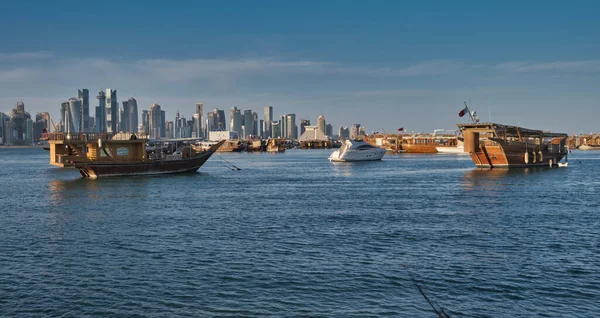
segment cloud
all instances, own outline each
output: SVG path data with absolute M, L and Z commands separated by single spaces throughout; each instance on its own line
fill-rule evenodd
M 534 62 L 509 62 L 501 63 L 495 66 L 496 69 L 508 72 L 542 72 L 547 71 L 564 72 L 581 73 L 600 72 L 600 60 L 585 60 L 583 61 L 559 61 L 538 63 Z
M 133 63 L 133 70 L 157 76 L 157 79 L 171 81 L 184 81 L 199 78 L 207 78 L 223 76 L 230 76 L 241 75 L 250 73 L 283 72 L 301 72 L 320 71 L 330 63 L 311 61 L 284 61 L 273 59 L 244 59 L 238 60 L 206 59 L 172 60 L 164 59 L 145 59 Z
M 20 83 L 27 82 L 34 79 L 38 78 L 40 74 L 39 72 L 33 69 L 27 68 L 13 68 L 15 69 L 4 70 L 0 70 L 0 82 L 13 83 L 17 82 Z
M 43 59 L 52 57 L 54 55 L 50 52 L 44 51 L 39 51 L 37 52 L 20 52 L 4 53 L 0 53 L 0 62 L 7 61 L 24 60 L 39 59 Z

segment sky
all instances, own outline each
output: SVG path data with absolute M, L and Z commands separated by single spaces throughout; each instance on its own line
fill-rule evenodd
M 321 113 L 336 129 L 358 122 L 369 131 L 394 132 L 401 126 L 408 131 L 428 132 L 437 129 L 455 129 L 455 125 L 468 120 L 457 116 L 466 101 L 482 120 L 559 132 L 580 133 L 600 131 L 600 10 L 599 1 L 213 1 L 1 1 L 0 6 L 0 112 L 10 112 L 18 101 L 23 101 L 27 112 L 49 111 L 54 118 L 58 116 L 60 103 L 77 94 L 77 89 L 88 88 L 92 97 L 102 88 L 117 89 L 119 100 L 136 97 L 140 114 L 155 101 L 166 111 L 167 119 L 173 119 L 177 111 L 190 119 L 196 102 L 204 102 L 205 110 L 238 108 L 255 110 L 262 119 L 264 106 L 273 106 L 275 117 L 294 112 L 298 119 L 310 119 L 313 126 Z M 90 97 L 90 106 L 98 105 L 96 99 Z

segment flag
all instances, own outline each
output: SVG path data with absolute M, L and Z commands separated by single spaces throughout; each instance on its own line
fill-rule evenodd
M 405 128 L 401 127 L 396 130 L 398 131 L 404 131 L 404 129 Z
M 459 117 L 462 117 L 467 113 L 468 109 L 465 105 L 465 108 L 460 111 L 459 113 Z

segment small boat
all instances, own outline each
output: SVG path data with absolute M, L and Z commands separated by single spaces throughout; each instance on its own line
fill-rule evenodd
M 384 155 L 386 154 L 386 150 L 382 148 L 374 146 L 362 140 L 351 140 L 349 139 L 344 141 L 344 142 L 340 148 L 332 153 L 329 158 L 329 161 L 334 162 L 343 162 L 364 161 L 368 161 L 381 160 Z
M 269 152 L 285 152 L 286 148 L 285 147 L 285 138 L 269 138 L 267 142 L 266 151 Z
M 583 144 L 578 147 L 579 150 L 600 150 L 600 145 L 587 144 Z

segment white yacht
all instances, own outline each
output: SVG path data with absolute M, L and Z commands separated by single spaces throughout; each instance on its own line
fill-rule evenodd
M 359 140 L 345 140 L 340 148 L 332 153 L 329 158 L 329 161 L 334 162 L 364 161 L 381 160 L 384 155 L 385 155 L 386 151 L 385 149 L 373 146 L 365 141 Z

